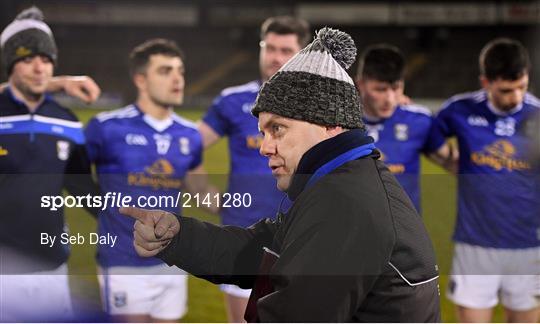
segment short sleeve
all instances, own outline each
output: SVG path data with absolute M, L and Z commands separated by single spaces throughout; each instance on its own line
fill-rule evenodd
M 192 144 L 193 145 L 191 150 L 193 157 L 193 159 L 189 166 L 189 169 L 192 170 L 198 167 L 202 163 L 203 159 L 203 150 L 202 139 L 201 135 L 197 132 L 193 139 Z
M 455 135 L 452 119 L 453 104 L 452 103 L 448 104 L 445 104 L 441 110 L 433 120 L 430 128 L 429 135 L 424 146 L 424 152 L 432 152 L 437 150 L 445 143 L 447 138 Z
M 224 136 L 229 133 L 229 128 L 226 116 L 225 115 L 225 102 L 224 97 L 220 96 L 215 99 L 205 115 L 202 119 L 206 124 L 212 128 L 215 132 L 221 136 Z

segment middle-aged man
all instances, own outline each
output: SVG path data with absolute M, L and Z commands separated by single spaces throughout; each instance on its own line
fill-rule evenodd
M 261 26 L 260 35 L 261 39 L 260 43 L 259 66 L 261 79 L 242 85 L 225 89 L 221 92 L 220 96 L 216 98 L 199 125 L 205 148 L 211 146 L 224 136 L 229 136 L 229 151 L 231 160 L 228 193 L 250 193 L 253 202 L 249 208 L 221 208 L 220 213 L 222 224 L 246 227 L 261 219 L 275 215 L 278 204 L 283 198 L 283 194 L 276 189 L 274 181 L 268 168 L 268 158 L 259 154 L 259 150 L 262 138 L 257 125 L 257 119 L 250 113 L 257 95 L 263 82 L 267 81 L 276 72 L 293 56 L 306 46 L 310 38 L 309 24 L 302 19 L 289 16 L 277 16 L 266 19 Z M 249 289 L 242 289 L 233 285 L 220 285 L 225 294 L 229 322 L 241 322 L 243 317 L 250 293 Z
M 61 236 L 67 232 L 62 208 L 55 210 L 41 204 L 52 196 L 61 196 L 63 187 L 75 195 L 97 194 L 97 189 L 91 179 L 89 162 L 86 154 L 82 125 L 70 111 L 60 106 L 46 94 L 57 60 L 57 49 L 51 30 L 44 21 L 40 10 L 34 7 L 21 12 L 3 31 L 0 37 L 2 56 L 2 68 L 7 71 L 9 84 L 0 95 L 0 172 L 2 176 L 0 183 L 0 272 L 0 321 L 32 321 L 71 320 L 72 310 L 67 273 L 68 245 L 61 242 Z
M 430 240 L 419 216 L 406 194 L 382 162 L 371 138 L 365 134 L 359 97 L 352 80 L 345 70 L 355 61 L 356 49 L 350 35 L 326 27 L 317 33 L 316 39 L 286 64 L 263 85 L 253 110 L 263 137 L 261 153 L 269 157 L 269 164 L 279 189 L 287 193 L 293 204 L 287 213 L 274 221 L 265 218 L 248 228 L 214 225 L 160 211 L 125 208 L 120 212 L 136 218 L 134 244 L 138 253 L 143 256 L 155 256 L 215 283 L 233 283 L 245 288 L 253 288 L 245 317 L 247 321 L 288 322 L 364 321 L 369 322 L 439 321 L 438 271 Z
M 446 102 L 436 118 L 431 139 L 443 147 L 446 137 L 456 136 L 459 147 L 458 210 L 456 226 L 454 233 L 455 249 L 448 295 L 457 306 L 459 322 L 487 322 L 491 320 L 493 308 L 501 298 L 509 322 L 538 322 L 540 310 L 540 223 L 538 197 L 538 171 L 534 170 L 530 155 L 531 139 L 518 130 L 539 111 L 540 101 L 528 92 L 530 60 L 525 47 L 515 39 L 499 38 L 488 43 L 482 50 L 479 57 L 481 90 L 454 96 Z

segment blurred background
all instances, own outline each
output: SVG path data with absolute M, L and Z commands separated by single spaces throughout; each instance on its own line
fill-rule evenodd
M 117 107 L 133 101 L 135 93 L 128 77 L 127 58 L 129 51 L 136 45 L 150 38 L 163 37 L 176 40 L 186 54 L 187 82 L 185 107 L 206 108 L 221 89 L 258 78 L 259 26 L 268 16 L 285 14 L 301 16 L 311 23 L 314 30 L 324 26 L 338 27 L 351 34 L 360 51 L 369 43 L 388 42 L 401 48 L 408 60 L 406 92 L 413 98 L 446 98 L 459 92 L 470 91 L 478 87 L 477 57 L 482 45 L 495 37 L 504 36 L 516 38 L 524 43 L 533 56 L 532 91 L 540 88 L 537 77 L 540 67 L 534 62 L 540 50 L 538 45 L 540 16 L 540 1 L 309 1 L 286 0 L 260 1 L 238 0 L 214 1 L 207 0 L 187 1 L 102 0 L 98 1 L 64 0 L 30 1 L 24 0 L 2 0 L 0 4 L 0 25 L 6 26 L 21 9 L 36 4 L 43 10 L 47 23 L 51 26 L 59 47 L 59 66 L 56 74 L 89 74 L 102 86 L 104 94 L 97 107 Z M 5 81 L 5 70 L 1 78 Z
M 96 1 L 62 0 L 33 1 L 19 0 L 1 0 L 0 5 L 0 24 L 3 28 L 24 8 L 36 4 L 44 13 L 46 22 L 51 26 L 59 48 L 59 65 L 55 74 L 88 75 L 95 79 L 103 91 L 101 98 L 92 107 L 65 96 L 60 98 L 65 105 L 72 107 L 84 123 L 101 109 L 119 108 L 135 100 L 135 92 L 128 74 L 127 56 L 132 48 L 150 38 L 161 37 L 176 40 L 185 53 L 187 66 L 185 103 L 178 112 L 188 118 L 197 120 L 223 88 L 244 83 L 258 78 L 259 28 L 262 21 L 269 16 L 286 14 L 299 16 L 311 22 L 313 31 L 324 26 L 336 27 L 351 34 L 360 52 L 369 44 L 385 42 L 399 46 L 407 57 L 406 92 L 414 101 L 425 104 L 436 112 L 443 100 L 457 93 L 479 89 L 478 53 L 490 39 L 503 36 L 518 39 L 529 49 L 532 61 L 530 92 L 537 95 L 540 91 L 539 75 L 540 69 L 540 1 L 317 1 L 275 0 L 271 1 L 227 0 L 172 1 L 104 0 Z M 424 220 L 434 242 L 441 271 L 441 297 L 443 322 L 455 322 L 454 308 L 444 296 L 452 251 L 451 235 L 455 217 L 455 179 L 423 159 L 422 191 Z M 100 309 L 100 301 L 95 274 L 94 246 L 74 246 L 70 264 L 72 291 L 79 313 L 96 314 Z M 226 322 L 223 298 L 217 287 L 190 276 L 189 311 L 184 322 Z M 205 153 L 205 167 L 222 187 L 228 170 L 227 141 L 221 141 Z M 68 209 L 67 216 L 72 233 L 95 231 L 95 222 L 84 210 Z M 187 214 L 218 223 L 218 218 L 199 210 L 188 210 Z M 501 321 L 503 317 L 500 307 L 494 320 Z M 0 81 L 6 81 L 5 71 L 0 71 Z M 354 65 L 349 72 L 353 75 L 357 69 Z

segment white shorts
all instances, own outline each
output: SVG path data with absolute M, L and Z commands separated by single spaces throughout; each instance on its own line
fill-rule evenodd
M 501 303 L 507 308 L 516 311 L 526 311 L 540 306 L 540 248 L 518 249 L 500 249 L 488 248 L 460 243 L 456 243 L 449 285 L 446 296 L 456 304 L 465 307 L 482 309 L 491 308 L 498 304 L 500 298 Z
M 223 284 L 220 285 L 220 290 L 225 293 L 227 294 L 235 297 L 248 299 L 249 298 L 251 293 L 251 289 L 243 289 L 235 285 Z
M 110 315 L 149 315 L 155 319 L 174 320 L 179 319 L 187 313 L 187 280 L 188 276 L 186 272 L 176 267 L 170 267 L 164 264 L 154 266 L 146 267 L 114 267 L 98 269 L 98 279 L 101 290 L 101 296 L 105 312 Z
M 0 275 L 0 322 L 68 322 L 74 320 L 73 311 L 69 287 L 68 268 L 66 263 L 54 270 L 20 275 Z

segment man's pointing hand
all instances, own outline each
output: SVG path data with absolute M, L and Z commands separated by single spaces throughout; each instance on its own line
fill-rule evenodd
M 142 257 L 153 257 L 163 250 L 170 242 L 172 238 L 178 234 L 180 230 L 180 224 L 176 216 L 168 212 L 160 210 L 149 210 L 133 207 L 123 207 L 119 209 L 120 213 L 135 219 L 134 230 L 134 246 L 137 253 Z

